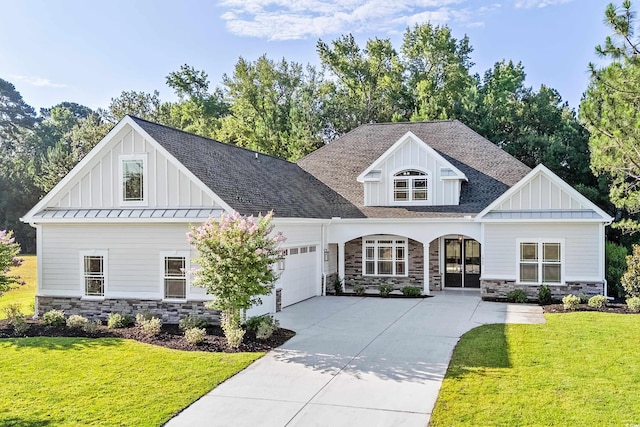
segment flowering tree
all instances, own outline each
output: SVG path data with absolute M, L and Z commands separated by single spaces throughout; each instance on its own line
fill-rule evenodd
M 23 262 L 23 258 L 18 258 L 17 256 L 20 251 L 20 246 L 15 241 L 12 231 L 1 230 L 0 233 L 0 295 L 12 288 L 12 285 L 17 284 L 23 285 L 24 283 L 19 276 L 13 276 L 8 274 L 11 268 L 20 266 Z
M 199 227 L 193 227 L 187 235 L 189 242 L 199 253 L 199 257 L 193 260 L 200 266 L 191 272 L 194 276 L 193 285 L 205 288 L 214 299 L 209 306 L 221 310 L 222 316 L 221 323 L 230 348 L 238 348 L 244 335 L 241 325 L 242 311 L 262 302 L 260 296 L 270 294 L 278 275 L 272 267 L 281 257 L 278 247 L 285 239 L 281 232 L 273 235 L 272 212 L 263 217 L 241 216 L 237 212 L 231 216 L 223 214 L 218 220 L 211 218 Z

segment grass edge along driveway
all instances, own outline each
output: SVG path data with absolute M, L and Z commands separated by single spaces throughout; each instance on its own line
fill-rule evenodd
M 178 351 L 122 339 L 41 338 L 0 339 L 0 368 L 3 384 L 0 388 L 0 425 L 35 426 L 67 426 L 88 425 L 111 426 L 131 425 L 140 426 L 158 426 L 226 379 L 237 373 L 265 353 L 215 353 Z
M 637 340 L 640 335 L 640 316 L 587 312 L 560 314 L 546 314 L 547 325 L 485 325 L 466 333 L 456 346 L 431 418 L 430 426 L 493 425 L 515 426 L 572 425 L 590 426 L 601 425 L 640 425 L 640 404 L 637 398 L 640 394 L 640 353 L 637 349 Z

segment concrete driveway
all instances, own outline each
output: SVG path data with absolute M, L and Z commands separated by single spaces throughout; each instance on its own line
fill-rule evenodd
M 539 306 L 482 302 L 477 292 L 451 292 L 424 299 L 394 299 L 339 297 L 317 297 L 286 308 L 278 316 L 282 326 L 297 331 L 295 337 L 208 393 L 169 422 L 166 426 L 261 426 L 265 427 L 300 426 L 382 426 L 426 426 L 433 408 L 454 347 L 462 334 L 482 324 L 495 323 L 545 323 Z

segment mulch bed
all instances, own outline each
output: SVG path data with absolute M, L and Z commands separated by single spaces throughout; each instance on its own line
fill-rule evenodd
M 157 336 L 151 337 L 145 336 L 137 326 L 119 329 L 109 329 L 105 326 L 100 326 L 98 330 L 93 333 L 88 333 L 79 328 L 55 327 L 44 326 L 38 320 L 28 320 L 29 330 L 22 337 L 67 337 L 90 338 L 114 338 L 131 339 L 141 342 L 177 350 L 215 352 L 236 352 L 227 348 L 226 341 L 222 329 L 218 326 L 208 326 L 205 341 L 196 345 L 188 343 L 178 325 L 164 324 L 161 331 Z M 257 339 L 254 332 L 248 330 L 237 352 L 254 352 L 268 351 L 283 344 L 295 335 L 294 331 L 280 328 L 269 339 L 263 340 Z M 13 326 L 6 320 L 0 320 L 0 338 L 16 338 Z
M 582 311 L 601 312 L 623 314 L 637 314 L 639 313 L 634 313 L 628 310 L 627 305 L 624 303 L 609 302 L 607 306 L 601 309 L 597 309 L 590 307 L 586 304 L 580 304 L 577 310 L 573 311 Z M 566 313 L 573 312 L 570 310 L 566 310 L 563 308 L 563 304 L 556 304 L 546 305 L 542 306 L 545 313 Z

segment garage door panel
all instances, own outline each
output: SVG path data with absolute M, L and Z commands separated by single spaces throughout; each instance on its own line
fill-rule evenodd
M 284 307 L 317 295 L 318 275 L 318 261 L 316 252 L 308 252 L 306 253 L 298 253 L 294 255 L 288 255 L 285 259 L 285 268 L 280 277 L 277 287 L 282 288 L 282 306 Z

